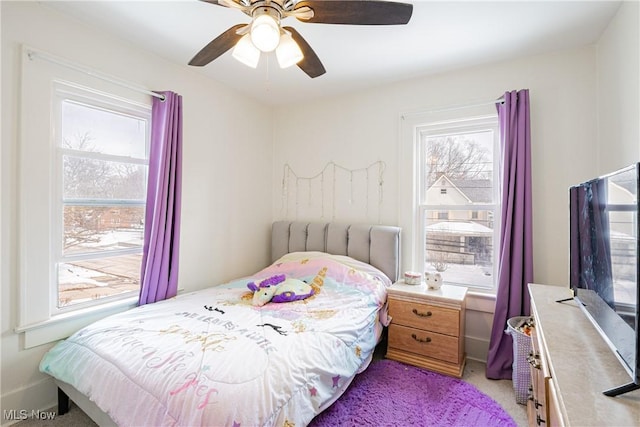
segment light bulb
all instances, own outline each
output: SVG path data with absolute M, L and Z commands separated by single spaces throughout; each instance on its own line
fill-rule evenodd
M 281 68 L 287 68 L 301 61 L 304 57 L 303 53 L 297 43 L 293 39 L 290 33 L 285 30 L 281 36 L 280 42 L 276 50 L 276 57 Z
M 232 56 L 239 61 L 252 68 L 256 68 L 259 61 L 260 55 L 260 51 L 255 47 L 251 41 L 249 34 L 245 34 L 237 43 L 232 52 Z
M 256 48 L 263 52 L 271 52 L 277 47 L 280 39 L 280 31 L 278 23 L 274 17 L 266 13 L 255 17 L 251 25 L 251 40 Z

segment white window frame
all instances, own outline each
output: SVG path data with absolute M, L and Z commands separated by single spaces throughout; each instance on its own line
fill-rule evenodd
M 493 213 L 494 220 L 492 257 L 493 261 L 492 284 L 491 288 L 447 281 L 446 273 L 444 277 L 444 282 L 451 285 L 464 286 L 479 292 L 495 293 L 497 284 L 498 253 L 500 228 L 499 223 L 495 223 L 495 218 L 499 218 L 500 214 L 499 167 L 499 137 L 498 120 L 496 116 L 483 116 L 479 117 L 443 122 L 425 124 L 417 128 L 417 147 L 415 184 L 418 189 L 417 199 L 417 229 L 414 249 L 417 260 L 425 260 L 426 252 L 425 215 L 427 211 L 439 210 L 448 212 L 455 211 L 487 211 Z M 455 205 L 428 204 L 426 200 L 425 175 L 427 168 L 422 160 L 426 157 L 426 138 L 443 135 L 477 133 L 493 131 L 493 171 L 492 175 L 494 203 L 484 204 L 477 204 L 461 206 Z M 424 261 L 422 266 L 416 265 L 419 271 L 424 270 Z
M 21 341 L 24 348 L 30 348 L 65 338 L 82 327 L 109 315 L 137 306 L 138 296 L 82 308 L 72 311 L 52 315 L 50 301 L 58 295 L 52 292 L 52 268 L 54 264 L 51 219 L 57 209 L 53 203 L 53 195 L 58 177 L 53 168 L 56 151 L 56 145 L 52 131 L 56 125 L 53 111 L 54 85 L 58 82 L 82 89 L 95 96 L 151 112 L 151 99 L 148 93 L 133 91 L 127 87 L 82 71 L 82 67 L 59 66 L 60 63 L 74 64 L 68 61 L 58 62 L 34 60 L 29 46 L 22 46 L 20 101 L 18 108 L 19 131 L 15 133 L 19 141 L 18 164 L 18 276 L 19 289 L 17 315 L 14 331 L 23 335 Z
M 430 112 L 400 113 L 399 171 L 398 208 L 399 223 L 403 229 L 402 253 L 402 269 L 421 272 L 424 268 L 425 243 L 424 238 L 424 212 L 421 206 L 422 190 L 418 177 L 424 173 L 421 163 L 421 138 L 426 132 L 437 133 L 469 132 L 490 129 L 494 130 L 494 180 L 495 204 L 487 205 L 494 213 L 493 284 L 491 288 L 474 288 L 462 285 L 469 288 L 470 293 L 479 296 L 483 295 L 494 299 L 497 289 L 497 276 L 500 230 L 501 201 L 500 174 L 501 168 L 498 117 L 492 104 L 483 104 L 467 107 L 461 107 L 437 109 Z M 478 308 L 484 311 L 492 312 L 492 303 L 487 300 L 487 305 L 483 302 Z M 473 205 L 473 209 L 482 210 L 486 205 Z M 456 285 L 448 282 L 445 273 L 444 284 Z M 437 209 L 446 207 L 438 205 Z
M 52 137 L 55 152 L 51 169 L 55 174 L 54 186 L 51 192 L 53 211 L 50 228 L 52 246 L 51 250 L 52 258 L 50 265 L 50 316 L 54 317 L 61 314 L 77 311 L 87 308 L 99 306 L 139 296 L 130 292 L 62 307 L 59 306 L 58 272 L 57 267 L 60 263 L 76 260 L 104 258 L 104 255 L 93 253 L 93 254 L 65 256 L 63 252 L 64 226 L 63 178 L 62 169 L 64 155 L 77 155 L 81 157 L 107 161 L 112 161 L 140 165 L 148 165 L 149 159 L 151 112 L 150 107 L 136 104 L 111 95 L 68 83 L 55 81 L 53 85 L 52 125 Z M 136 118 L 145 122 L 145 159 L 139 159 L 109 154 L 81 152 L 63 147 L 62 140 L 62 106 L 65 101 L 69 101 L 92 108 L 99 109 Z M 119 255 L 142 253 L 142 248 L 117 251 Z M 143 202 L 134 204 L 145 206 Z

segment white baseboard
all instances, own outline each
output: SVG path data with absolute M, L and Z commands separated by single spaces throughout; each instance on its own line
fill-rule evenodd
M 29 416 L 39 411 L 45 411 L 57 406 L 57 388 L 52 378 L 46 378 L 32 384 L 5 394 L 0 397 L 2 413 L 2 427 L 8 426 L 22 420 L 20 416 Z M 18 419 L 6 419 L 7 416 Z
M 467 358 L 475 360 L 486 363 L 487 359 L 489 345 L 489 341 L 487 339 L 468 336 L 465 336 L 465 349 L 467 356 Z

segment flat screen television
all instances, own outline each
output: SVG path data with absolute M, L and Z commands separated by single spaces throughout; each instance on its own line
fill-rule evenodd
M 631 377 L 631 382 L 604 391 L 605 395 L 614 396 L 640 388 L 640 365 L 639 312 L 640 291 L 638 281 L 640 264 L 638 202 L 640 171 L 640 163 L 628 167 L 569 188 L 570 208 L 570 286 L 579 305 L 614 352 Z

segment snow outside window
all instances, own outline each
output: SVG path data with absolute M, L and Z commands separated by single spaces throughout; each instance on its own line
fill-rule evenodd
M 151 109 L 150 96 L 55 63 L 33 60 L 27 47 L 23 47 L 20 91 L 19 172 L 19 277 L 18 314 L 14 331 L 24 334 L 24 347 L 29 348 L 66 337 L 91 322 L 135 306 L 138 295 L 146 195 Z
M 114 103 L 107 104 L 67 88 L 56 90 L 55 107 L 57 122 L 55 169 L 59 172 L 55 193 L 57 208 L 52 218 L 55 245 L 54 282 L 56 299 L 53 312 L 102 303 L 106 300 L 138 294 L 143 241 L 147 173 L 148 167 L 148 140 L 149 118 L 147 109 L 138 111 L 127 106 Z
M 497 221 L 499 199 L 497 166 L 498 142 L 497 116 L 421 126 L 418 132 L 418 140 L 416 185 L 418 189 L 417 212 L 418 235 L 417 258 L 423 271 L 440 272 L 446 284 L 461 285 L 487 291 L 494 291 L 496 280 L 496 244 L 500 225 Z

